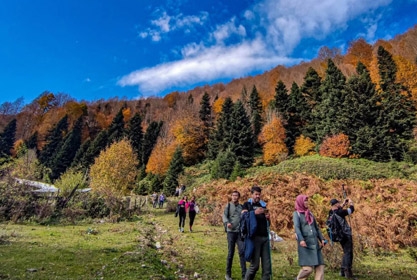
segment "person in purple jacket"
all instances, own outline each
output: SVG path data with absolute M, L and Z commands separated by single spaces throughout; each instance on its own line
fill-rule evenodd
M 195 196 L 192 196 L 189 202 L 187 202 L 186 208 L 187 208 L 189 216 L 189 229 L 191 233 L 192 231 L 192 229 L 196 215 L 196 210 L 195 208 L 196 204 L 195 200 Z

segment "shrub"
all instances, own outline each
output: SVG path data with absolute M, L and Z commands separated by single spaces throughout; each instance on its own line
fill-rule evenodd
M 340 158 L 345 157 L 349 155 L 350 142 L 347 135 L 346 135 L 342 133 L 333 136 L 327 137 L 323 140 L 323 142 L 320 147 L 320 151 L 319 152 L 321 156 L 331 157 L 336 158 Z

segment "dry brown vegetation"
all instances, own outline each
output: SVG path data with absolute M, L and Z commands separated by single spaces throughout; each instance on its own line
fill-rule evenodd
M 211 182 L 203 185 L 196 189 L 195 194 L 204 205 L 201 209 L 206 213 L 205 219 L 208 223 L 217 224 L 221 223 L 220 217 L 224 207 L 232 191 L 236 189 L 242 194 L 241 202 L 247 200 L 250 196 L 250 187 L 255 184 L 262 187 L 262 198 L 267 202 L 271 215 L 271 228 L 281 236 L 292 239 L 293 233 L 292 213 L 294 209 L 294 202 L 297 194 L 307 194 L 310 198 L 310 208 L 325 232 L 325 222 L 330 207 L 329 202 L 332 197 L 342 199 L 342 184 L 345 184 L 346 195 L 355 202 L 355 212 L 349 219 L 356 240 L 361 247 L 370 249 L 395 251 L 406 246 L 417 246 L 417 196 L 415 192 L 417 186 L 416 182 L 396 179 L 384 180 L 356 181 L 351 180 L 347 181 L 336 180 L 327 182 L 317 178 L 301 174 L 291 175 L 278 175 L 274 173 L 270 173 L 248 178 L 239 179 L 234 182 L 224 180 Z

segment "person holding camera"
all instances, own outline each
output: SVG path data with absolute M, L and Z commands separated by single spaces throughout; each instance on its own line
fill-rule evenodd
M 343 238 L 340 242 L 343 250 L 343 255 L 340 274 L 343 277 L 354 279 L 352 270 L 353 258 L 353 243 L 351 227 L 349 225 L 346 220 L 346 217 L 350 215 L 354 212 L 354 205 L 351 199 L 346 199 L 342 205 L 337 199 L 334 198 L 330 200 L 331 208 L 329 212 L 329 216 L 335 214 L 341 217 L 342 221 L 341 225 L 343 232 Z M 344 208 L 345 206 L 349 206 L 345 209 Z
M 318 226 L 315 218 L 309 210 L 308 205 L 308 196 L 304 195 L 298 195 L 295 202 L 295 210 L 293 213 L 293 220 L 298 248 L 298 262 L 301 268 L 296 279 L 299 280 L 303 280 L 307 279 L 314 269 L 315 275 L 315 280 L 324 280 L 324 261 L 321 250 L 326 243 L 326 242 Z
M 269 222 L 270 216 L 266 207 L 266 203 L 261 200 L 261 188 L 256 185 L 251 188 L 251 199 L 243 204 L 242 216 L 246 212 L 253 213 L 256 219 L 256 230 L 253 237 L 251 238 L 253 242 L 253 251 L 250 260 L 250 265 L 245 276 L 245 280 L 253 280 L 255 277 L 261 262 L 262 266 L 262 280 L 268 280 L 272 279 L 272 270 L 271 255 L 269 237 Z
M 240 233 L 240 217 L 242 209 L 242 205 L 239 203 L 240 195 L 239 191 L 236 190 L 231 193 L 231 200 L 225 207 L 224 212 L 222 218 L 225 228 L 227 234 L 228 250 L 226 269 L 226 273 L 225 280 L 231 280 L 233 259 L 236 245 L 237 245 L 238 249 L 239 256 L 241 269 L 241 273 L 243 280 L 246 273 L 246 263 L 244 255 L 245 251 L 245 247 L 244 242 L 241 238 Z

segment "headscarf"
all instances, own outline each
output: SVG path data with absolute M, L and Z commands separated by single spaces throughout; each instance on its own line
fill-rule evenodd
M 295 208 L 297 212 L 306 214 L 305 215 L 305 219 L 310 226 L 313 222 L 313 217 L 311 213 L 308 209 L 304 204 L 304 201 L 308 199 L 308 196 L 304 195 L 298 195 L 295 202 Z

